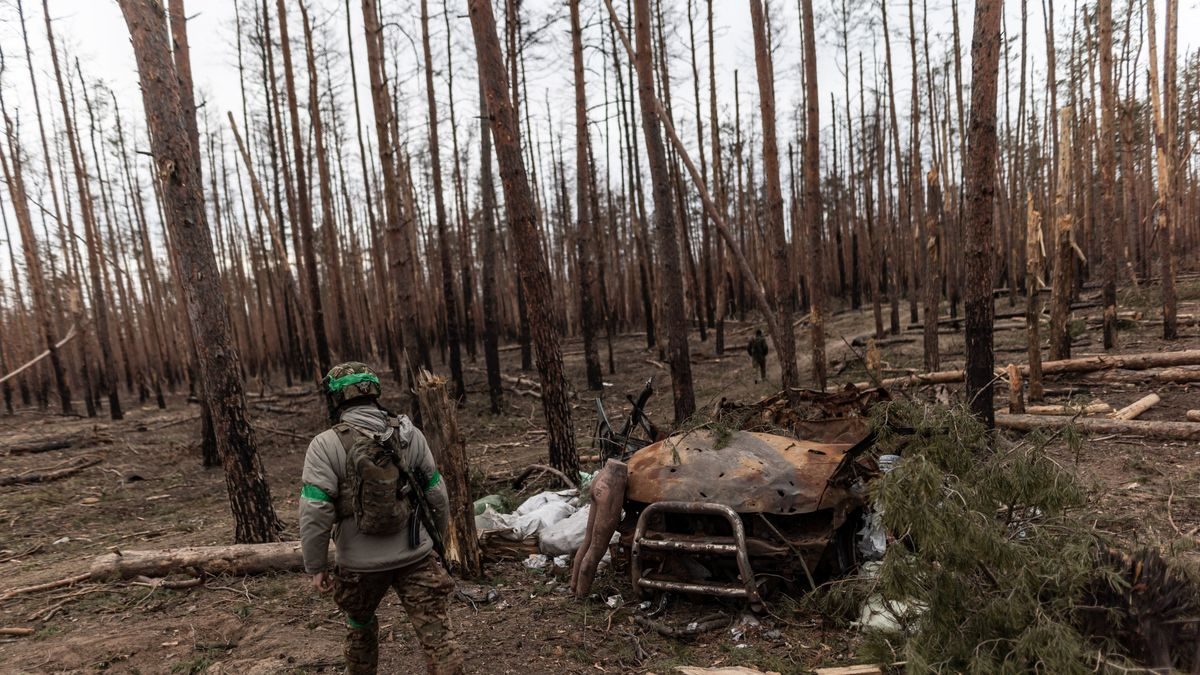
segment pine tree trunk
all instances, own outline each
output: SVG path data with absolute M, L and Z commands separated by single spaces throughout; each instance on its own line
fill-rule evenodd
M 655 99 L 649 0 L 635 0 L 636 68 L 638 76 L 638 91 L 647 156 L 654 193 L 656 244 L 660 271 L 660 302 L 668 339 L 668 361 L 671 371 L 674 400 L 674 418 L 677 425 L 691 416 L 696 409 L 687 340 L 686 306 L 684 300 L 682 272 L 667 157 L 662 138 L 660 111 Z
M 594 242 L 594 224 L 589 212 L 592 200 L 590 166 L 588 155 L 589 141 L 586 88 L 584 77 L 583 45 L 579 6 L 579 0 L 570 0 L 570 5 L 575 103 L 577 207 L 577 249 L 581 323 L 588 389 L 599 392 L 603 387 L 602 370 L 596 340 L 596 332 L 600 322 L 597 311 L 594 262 L 597 258 L 597 251 Z
M 820 128 L 815 33 L 812 0 L 802 0 L 803 44 L 806 95 L 805 99 L 804 188 L 804 209 L 807 214 L 807 235 L 809 239 L 810 315 L 812 350 L 812 372 L 814 385 L 821 390 L 826 388 L 825 325 L 825 296 L 822 254 L 822 220 L 823 212 L 820 179 Z
M 466 392 L 461 357 L 460 330 L 458 306 L 451 255 L 441 167 L 436 97 L 433 82 L 433 68 L 429 29 L 428 0 L 421 0 L 421 18 L 425 81 L 428 110 L 429 156 L 433 187 L 442 289 L 445 313 L 446 337 L 450 355 L 450 368 L 454 389 L 451 395 L 457 400 L 464 401 Z
M 533 197 L 521 152 L 521 136 L 509 94 L 509 82 L 502 57 L 490 0 L 469 0 L 469 11 L 477 52 L 479 77 L 483 84 L 489 119 L 493 133 L 510 228 L 516 245 L 522 285 L 527 296 L 532 338 L 535 345 L 542 388 L 542 400 L 549 438 L 549 457 L 551 465 L 570 476 L 579 473 L 571 411 L 558 336 L 556 332 L 549 271 L 540 240 Z
M 783 200 L 780 176 L 778 144 L 776 134 L 774 75 L 764 8 L 761 0 L 750 0 L 750 7 L 763 138 L 762 155 L 765 183 L 765 210 L 767 235 L 770 239 L 774 286 L 774 301 L 780 333 L 776 340 L 776 350 L 781 369 L 781 387 L 792 396 L 799 390 L 800 381 L 796 358 L 792 313 L 796 302 L 789 248 L 784 225 Z
M 320 105 L 317 74 L 311 27 L 308 12 L 303 2 L 297 2 L 302 17 L 305 40 L 305 48 L 309 81 L 309 110 L 318 170 L 318 181 L 321 204 L 321 225 L 326 273 L 335 307 L 335 334 L 340 334 L 339 347 L 346 352 L 346 341 L 352 326 L 347 311 L 347 298 L 344 290 L 337 233 L 337 224 L 334 214 L 333 180 L 330 169 Z M 314 311 L 314 320 L 321 327 L 323 323 Z M 325 358 L 331 360 L 330 348 L 327 344 Z M 322 337 L 328 338 L 322 329 Z
M 399 349 L 392 347 L 393 351 L 405 353 L 400 364 L 405 380 L 411 384 L 412 369 L 418 359 L 409 350 L 416 350 L 418 358 L 422 341 L 417 322 L 417 306 L 409 242 L 416 221 L 402 210 L 402 197 L 396 162 L 396 140 L 392 137 L 389 124 L 392 114 L 392 103 L 383 68 L 382 28 L 379 23 L 375 0 L 362 0 L 362 9 L 379 157 L 384 186 L 388 256 L 397 298 L 386 298 L 388 306 L 395 312 L 392 325 L 392 336 L 401 340 Z
M 480 84 L 480 176 L 481 210 L 482 302 L 484 326 L 484 352 L 491 413 L 499 415 L 503 409 L 503 394 L 498 347 L 501 327 L 497 279 L 497 235 L 495 217 L 496 208 L 492 169 L 492 136 L 484 89 Z
M 45 280 L 28 204 L 22 165 L 22 152 L 13 123 L 5 109 L 3 113 L 9 149 L 8 157 L 0 147 L 0 161 L 20 233 L 33 305 L 33 311 L 47 350 L 63 414 L 68 415 L 73 414 L 70 392 L 58 347 L 53 317 L 45 284 Z M 0 103 L 4 98 L 0 94 Z
M 110 417 L 114 420 L 122 420 L 123 414 L 119 398 L 116 366 L 111 341 L 108 300 L 103 288 L 99 236 L 88 178 L 75 133 L 53 34 L 48 4 L 48 0 L 43 0 L 43 6 L 47 36 L 63 115 L 64 125 L 73 164 L 80 209 L 84 222 L 89 271 L 91 279 L 93 311 L 101 361 L 100 366 L 108 396 Z
M 163 187 L 164 207 L 185 285 L 188 313 L 199 349 L 200 376 L 204 384 L 204 393 L 212 410 L 218 448 L 225 468 L 226 482 L 235 522 L 235 541 L 242 543 L 276 540 L 281 524 L 276 516 L 251 428 L 248 423 L 237 350 L 232 343 L 227 306 L 221 287 L 206 216 L 182 107 L 177 76 L 170 55 L 162 5 L 156 0 L 120 0 L 136 57 L 155 165 Z
M 966 396 L 973 414 L 991 429 L 994 425 L 993 392 L 994 366 L 993 335 L 994 312 L 993 287 L 993 223 L 996 157 L 997 153 L 996 110 L 1001 20 L 1004 0 L 977 0 L 972 45 L 972 69 L 970 119 L 968 130 L 968 154 L 965 167 L 966 233 L 964 267 L 967 271 L 965 287 Z
M 320 282 L 316 261 L 312 216 L 312 202 L 309 194 L 304 147 L 301 138 L 298 109 L 299 105 L 292 61 L 286 6 L 283 0 L 276 0 L 283 67 L 294 159 L 293 167 L 296 186 L 297 210 L 303 260 L 302 271 L 306 280 L 311 326 L 305 330 L 311 330 L 315 345 L 318 373 L 310 373 L 314 380 L 321 378 L 332 366 L 328 340 L 326 332 Z

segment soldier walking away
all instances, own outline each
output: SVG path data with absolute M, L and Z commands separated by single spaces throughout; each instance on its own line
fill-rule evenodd
M 299 512 L 304 565 L 317 592 L 333 592 L 335 602 L 345 614 L 348 628 L 344 649 L 347 674 L 375 674 L 378 666 L 378 623 L 374 613 L 390 587 L 396 591 L 424 651 L 428 674 L 451 675 L 463 673 L 463 659 L 448 621 L 448 598 L 455 584 L 432 553 L 439 548 L 448 525 L 448 496 L 423 433 L 404 415 L 394 416 L 378 404 L 381 391 L 378 375 L 363 363 L 351 362 L 334 366 L 322 381 L 332 427 L 313 438 L 306 452 Z M 336 565 L 330 570 L 327 554 L 331 533 L 336 545 Z
M 761 329 L 757 329 L 754 336 L 747 345 L 747 352 L 752 359 L 754 364 L 759 369 L 759 377 L 761 381 L 766 381 L 766 361 L 769 350 L 767 341 Z

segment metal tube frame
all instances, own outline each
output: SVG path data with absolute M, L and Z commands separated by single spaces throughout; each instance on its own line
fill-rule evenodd
M 631 553 L 631 577 L 634 588 L 640 593 L 645 589 L 670 590 L 689 593 L 708 594 L 721 597 L 745 597 L 754 609 L 762 606 L 748 552 L 744 525 L 739 514 L 727 505 L 705 502 L 666 501 L 649 504 L 640 514 L 632 540 Z M 709 515 L 722 517 L 728 521 L 732 529 L 734 542 L 732 554 L 736 557 L 742 588 L 729 584 L 711 584 L 650 579 L 643 577 L 641 556 L 643 540 L 650 517 L 660 513 L 675 513 L 687 515 Z M 709 551 L 699 544 L 669 539 L 670 532 L 662 532 L 664 540 L 652 540 L 657 544 L 646 546 L 659 550 L 669 549 L 715 554 L 731 552 L 724 546 L 713 546 Z

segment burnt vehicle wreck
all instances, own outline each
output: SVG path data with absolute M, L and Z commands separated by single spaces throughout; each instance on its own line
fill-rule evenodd
M 621 431 L 614 430 L 598 402 L 598 437 L 603 457 L 623 460 L 628 468 L 622 519 L 617 527 L 619 557 L 627 562 L 633 586 L 643 597 L 675 592 L 745 600 L 753 608 L 760 608 L 763 598 L 777 591 L 799 592 L 813 588 L 823 580 L 851 573 L 857 565 L 856 536 L 862 525 L 869 481 L 880 473 L 870 449 L 874 444 L 864 414 L 871 405 L 887 397 L 883 391 L 797 392 L 790 402 L 781 394 L 744 407 L 722 401 L 713 412 L 714 423 L 656 438 L 639 436 L 657 432 L 641 410 L 652 390 L 648 382 Z

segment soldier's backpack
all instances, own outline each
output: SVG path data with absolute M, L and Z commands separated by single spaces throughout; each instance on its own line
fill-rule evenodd
M 340 486 L 339 505 L 339 517 L 353 516 L 359 532 L 369 535 L 392 535 L 401 532 L 413 514 L 411 499 L 411 481 L 401 463 L 396 433 L 381 441 L 373 435 L 360 432 L 343 422 L 334 427 L 346 451 L 345 485 Z

